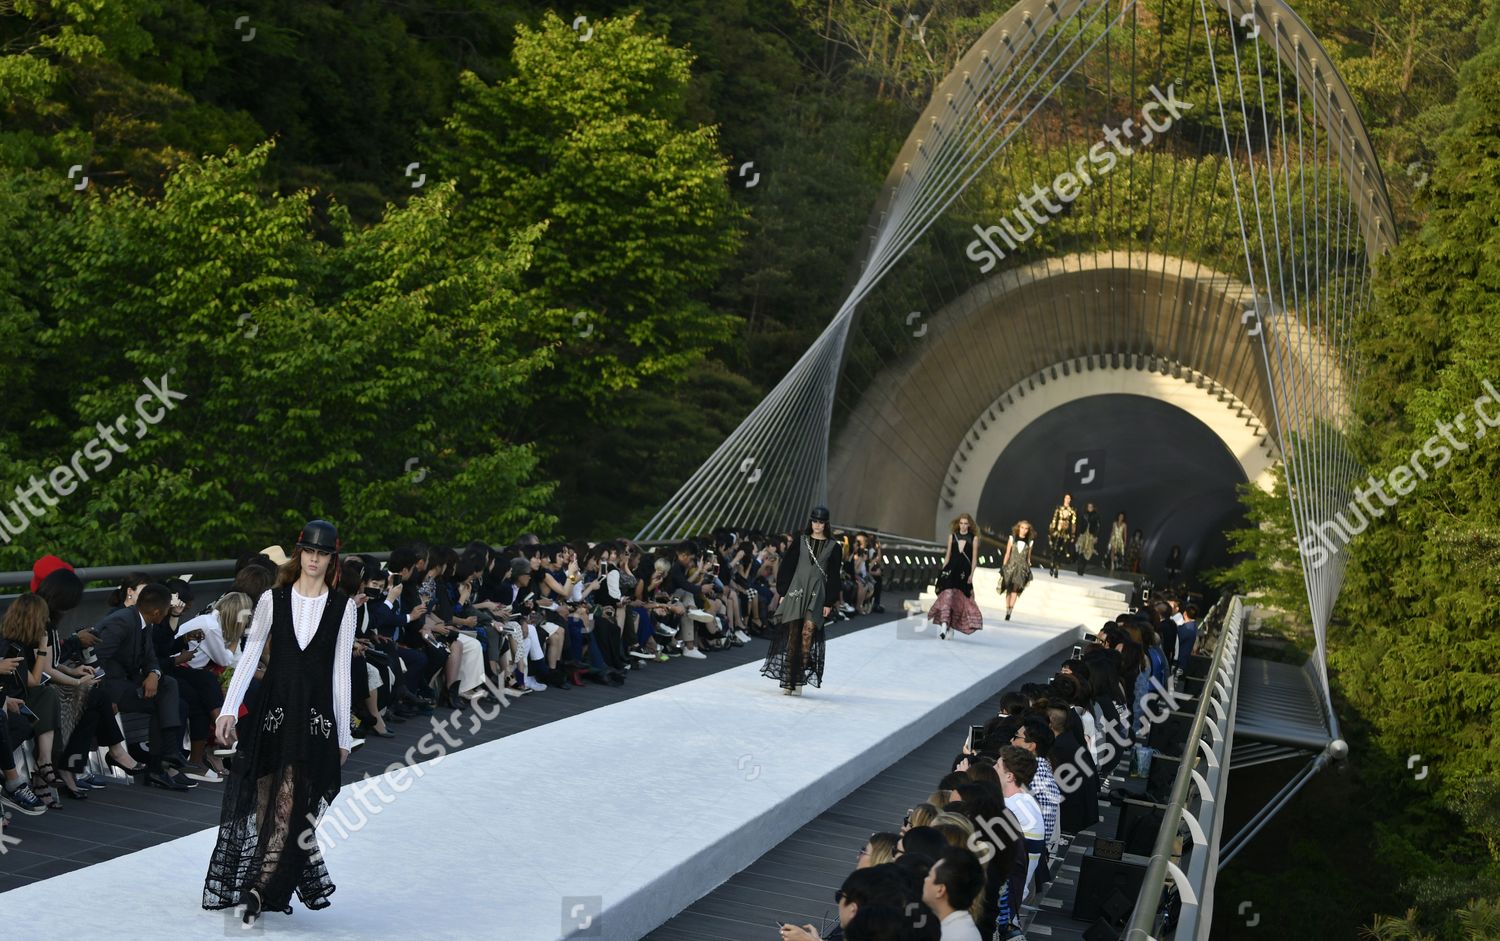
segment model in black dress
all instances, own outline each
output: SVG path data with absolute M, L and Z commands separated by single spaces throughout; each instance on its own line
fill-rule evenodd
M 219 833 L 205 882 L 203 907 L 210 909 L 244 906 L 243 919 L 249 926 L 266 910 L 289 912 L 293 892 L 308 909 L 326 908 L 333 886 L 316 843 L 315 826 L 340 789 L 340 768 L 350 749 L 350 667 L 355 617 L 348 596 L 332 588 L 339 571 L 337 534 L 332 524 L 317 519 L 304 526 L 294 558 L 281 568 L 277 586 L 259 598 L 246 648 L 237 665 L 216 730 L 219 741 L 238 744 L 224 795 Z M 239 707 L 259 664 L 265 665 L 257 692 L 243 722 L 236 722 Z
M 796 536 L 781 562 L 777 575 L 777 590 L 782 600 L 772 618 L 776 626 L 767 656 L 762 666 L 761 674 L 777 680 L 786 695 L 800 695 L 804 684 L 820 687 L 824 671 L 825 623 L 839 597 L 842 548 L 830 533 L 829 512 L 825 506 L 812 509 L 807 529 Z

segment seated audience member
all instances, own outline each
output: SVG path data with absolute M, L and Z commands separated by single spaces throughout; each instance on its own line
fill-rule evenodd
M 845 941 L 940 941 L 942 930 L 936 914 L 923 902 L 911 902 L 901 906 L 879 902 L 862 907 L 843 930 Z
M 19 773 L 14 760 L 14 749 L 30 736 L 30 723 L 20 712 L 25 701 L 0 692 L 0 706 L 4 707 L 0 715 L 0 772 L 5 780 L 0 788 L 0 808 L 11 808 L 29 816 L 45 813 L 46 805 L 32 790 L 29 784 Z M 4 681 L 23 668 L 23 657 L 0 657 L 0 681 Z
M 150 742 L 151 749 L 144 780 L 150 784 L 175 791 L 188 790 L 194 784 L 166 767 L 181 768 L 187 763 L 181 755 L 182 717 L 176 680 L 163 675 L 152 644 L 151 625 L 167 617 L 171 593 L 162 585 L 152 583 L 140 588 L 132 605 L 122 606 L 103 619 L 95 628 L 98 638 L 95 650 L 99 668 L 104 674 L 104 690 L 120 713 L 147 713 L 151 719 Z
M 220 782 L 226 774 L 225 766 L 206 747 L 223 702 L 223 689 L 220 682 L 221 672 L 236 664 L 236 648 L 253 612 L 249 595 L 231 591 L 212 604 L 206 613 L 184 620 L 177 626 L 174 644 L 165 672 L 176 681 L 189 728 L 190 751 L 185 773 L 190 779 L 212 783 Z
M 32 788 L 51 810 L 61 808 L 60 796 L 65 790 L 77 798 L 84 793 L 66 786 L 52 761 L 60 722 L 60 698 L 57 690 L 42 680 L 51 664 L 52 650 L 48 642 L 48 611 L 46 603 L 38 595 L 28 592 L 17 597 L 6 610 L 0 629 L 0 657 L 21 659 L 20 669 L 12 671 L 0 681 L 8 696 L 21 699 L 33 715 L 29 735 L 35 739 L 36 768 Z
M 1016 819 L 1020 826 L 1026 849 L 1025 864 L 1018 866 L 1007 886 L 1008 894 L 1001 906 L 1009 912 L 1012 933 L 1017 929 L 1020 905 L 1032 880 L 1039 877 L 1046 882 L 1045 860 L 1045 823 L 1038 802 L 1025 790 L 1035 775 L 1036 759 L 1028 750 L 1012 745 L 1002 749 L 998 767 L 1006 808 Z
M 430 691 L 434 680 L 438 675 L 448 676 L 449 649 L 437 641 L 425 626 L 429 605 L 422 595 L 422 572 L 426 567 L 426 547 L 419 553 L 416 547 L 403 547 L 393 551 L 387 565 L 395 576 L 393 588 L 386 601 L 398 616 L 399 629 L 394 638 L 402 649 L 401 657 L 408 669 L 408 687 L 417 699 L 416 708 L 426 714 L 436 703 Z
M 971 906 L 983 891 L 985 884 L 984 871 L 976 855 L 967 849 L 960 847 L 946 850 L 932 866 L 923 887 L 923 901 L 936 915 L 940 922 L 942 941 L 981 941 L 981 935 L 970 913 Z
M 703 585 L 689 577 L 689 571 L 694 565 L 696 549 L 693 543 L 684 541 L 676 547 L 676 560 L 670 565 L 663 586 L 674 602 L 687 615 L 680 621 L 681 639 L 684 647 L 683 656 L 692 659 L 707 659 L 699 649 L 695 633 L 699 628 L 711 636 L 715 633 L 705 620 L 701 620 L 693 613 L 707 608 L 708 595 Z
M 530 616 L 534 613 L 536 593 L 532 585 L 533 573 L 532 561 L 523 556 L 510 560 L 508 573 L 496 591 L 497 615 L 504 618 L 514 651 L 514 664 L 521 677 L 521 686 L 538 692 L 549 688 L 533 675 L 539 670 L 549 675 L 556 670 L 564 649 L 565 636 L 555 625 L 534 622 Z
M 785 941 L 817 941 L 844 937 L 843 931 L 862 908 L 897 899 L 902 895 L 901 881 L 891 865 L 884 865 L 853 870 L 833 896 L 838 908 L 838 922 L 828 934 L 821 934 L 810 924 L 799 926 L 784 924 L 781 928 L 781 938 Z
M 932 826 L 913 827 L 902 834 L 898 842 L 895 855 L 897 859 L 907 855 L 913 855 L 923 859 L 925 864 L 930 865 L 931 861 L 939 857 L 948 844 L 941 834 Z
M 61 700 L 59 731 L 54 740 L 53 760 L 64 783 L 64 793 L 105 788 L 107 778 L 84 771 L 85 757 L 97 747 L 106 747 L 113 762 L 128 769 L 137 765 L 125 747 L 118 722 L 93 666 L 82 663 L 85 651 L 97 641 L 91 630 L 81 630 L 64 640 L 60 638 L 59 627 L 64 617 L 81 603 L 85 585 L 68 564 L 52 555 L 40 560 L 34 570 L 35 593 L 46 603 L 48 611 L 48 645 L 54 653 L 46 671 Z
M 914 827 L 925 827 L 930 826 L 935 818 L 940 812 L 937 806 L 929 802 L 924 802 L 911 809 L 908 813 L 900 831 L 901 835 Z
M 899 834 L 883 831 L 873 833 L 860 851 L 856 868 L 866 868 L 894 861 L 896 847 L 899 840 Z
M 1034 714 L 1027 716 L 1011 743 L 1024 748 L 1035 757 L 1037 767 L 1029 791 L 1040 807 L 1045 823 L 1046 841 L 1049 853 L 1055 856 L 1060 846 L 1060 814 L 1062 795 L 1047 757 L 1056 739 L 1046 721 L 1041 715 Z

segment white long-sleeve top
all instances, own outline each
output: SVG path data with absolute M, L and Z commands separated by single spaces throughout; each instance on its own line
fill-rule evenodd
M 235 663 L 235 654 L 229 650 L 224 640 L 217 612 L 210 611 L 193 618 L 179 626 L 177 633 L 179 637 L 194 630 L 203 630 L 205 639 L 195 647 L 194 656 L 188 661 L 187 666 L 194 669 L 204 669 L 211 662 L 221 667 L 229 667 Z
M 351 700 L 351 661 L 355 630 L 355 609 L 352 603 L 345 606 L 336 643 L 332 680 L 335 720 L 340 748 L 352 751 L 352 738 L 350 722 Z M 220 714 L 236 716 L 270 633 L 273 616 L 271 591 L 265 591 L 257 603 L 249 630 L 245 649 L 238 661 L 240 665 L 232 677 Z M 329 597 L 329 592 L 310 598 L 299 593 L 295 588 L 290 589 L 293 627 L 300 649 L 305 650 L 315 635 Z

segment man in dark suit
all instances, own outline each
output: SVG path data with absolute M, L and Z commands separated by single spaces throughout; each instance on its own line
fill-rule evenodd
M 151 751 L 147 766 L 146 782 L 172 790 L 188 790 L 193 784 L 163 766 L 183 767 L 184 760 L 181 754 L 182 714 L 176 680 L 163 675 L 155 653 L 151 626 L 167 616 L 171 594 L 165 586 L 152 583 L 141 588 L 134 606 L 121 608 L 104 618 L 93 630 L 98 639 L 94 647 L 105 693 L 119 711 L 148 713 L 151 717 L 150 740 Z

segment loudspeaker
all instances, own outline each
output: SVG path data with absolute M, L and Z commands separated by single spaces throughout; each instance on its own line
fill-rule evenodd
M 1147 797 L 1155 801 L 1164 802 L 1169 798 L 1182 760 L 1159 755 L 1153 760 L 1146 786 Z
M 1202 679 L 1208 676 L 1212 666 L 1212 657 L 1200 655 L 1190 655 L 1187 665 L 1181 665 L 1189 678 Z
M 1120 860 L 1099 859 L 1091 854 L 1082 858 L 1071 917 L 1080 921 L 1093 922 L 1103 917 L 1110 918 L 1121 912 L 1127 917 L 1133 907 L 1146 871 L 1147 859 L 1139 856 L 1127 856 Z
M 1123 843 L 1123 852 L 1127 854 L 1150 856 L 1164 818 L 1164 812 L 1158 804 L 1123 800 L 1117 827 L 1116 839 Z
M 1191 729 L 1194 716 L 1186 713 L 1172 712 L 1161 722 L 1151 724 L 1148 739 L 1148 745 L 1161 754 L 1176 757 L 1181 755 L 1187 737 Z

